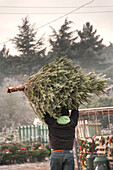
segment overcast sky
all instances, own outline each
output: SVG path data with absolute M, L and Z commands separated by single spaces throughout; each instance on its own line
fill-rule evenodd
M 46 37 L 51 34 L 51 30 L 50 27 L 51 25 L 54 29 L 58 30 L 64 22 L 64 21 L 66 17 L 70 20 L 74 22 L 72 26 L 73 30 L 77 29 L 82 30 L 83 26 L 86 22 L 90 22 L 93 25 L 94 29 L 97 29 L 97 34 L 101 36 L 100 37 L 104 39 L 103 43 L 107 45 L 111 42 L 113 43 L 113 0 L 44 0 L 0 0 L 0 49 L 1 49 L 5 41 L 6 43 L 7 48 L 10 47 L 10 49 L 11 53 L 15 53 L 15 49 L 13 47 L 10 43 L 11 42 L 6 42 L 7 41 L 12 38 L 14 38 L 18 32 L 18 26 L 22 26 L 22 18 L 29 17 L 29 20 L 31 24 L 35 23 L 35 27 L 38 28 L 38 36 L 40 36 L 45 33 Z

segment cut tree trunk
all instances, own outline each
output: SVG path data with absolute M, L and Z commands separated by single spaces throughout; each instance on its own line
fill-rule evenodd
M 24 85 L 22 86 L 13 86 L 15 87 L 9 86 L 7 88 L 7 93 L 10 93 L 18 91 L 24 91 L 25 87 Z

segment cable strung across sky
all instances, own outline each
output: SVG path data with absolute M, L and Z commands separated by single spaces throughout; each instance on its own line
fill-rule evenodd
M 62 6 L 56 7 L 52 6 L 48 7 L 38 6 L 0 6 L 0 8 L 79 8 L 77 6 L 73 7 L 69 6 L 70 7 L 66 6 Z M 103 8 L 107 7 L 108 8 L 112 8 L 113 6 L 113 5 L 107 6 L 108 5 L 104 6 L 85 6 L 82 8 Z
M 112 42 L 113 28 L 113 0 L 107 0 L 109 1 L 103 0 L 92 0 L 94 1 L 88 0 L 61 0 L 53 1 L 49 0 L 43 1 L 45 0 L 39 1 L 31 0 L 15 0 L 17 1 L 11 0 L 12 1 L 4 0 L 6 1 L 1 0 L 0 3 L 0 18 L 2 25 L 1 23 L 0 29 L 1 33 L 0 40 L 0 48 L 2 49 L 3 44 L 7 44 L 7 48 L 10 48 L 10 53 L 15 53 L 15 49 L 13 45 L 10 40 L 13 37 L 18 33 L 18 25 L 21 25 L 22 19 L 28 16 L 31 24 L 35 24 L 35 25 L 38 30 L 37 38 L 40 38 L 44 33 L 47 41 L 51 33 L 51 29 L 50 26 L 54 28 L 57 31 L 64 21 L 64 20 L 67 16 L 69 20 L 73 22 L 72 29 L 76 29 L 81 30 L 86 22 L 90 22 L 94 27 L 95 30 L 96 28 L 98 33 L 103 39 L 103 43 L 109 46 L 109 42 Z M 48 46 L 48 41 L 47 44 Z
M 54 14 L 54 15 L 67 14 L 65 13 L 59 13 L 53 12 L 55 13 L 51 12 L 45 13 L 47 12 L 43 13 L 38 12 L 40 13 L 36 13 L 32 12 L 34 13 L 24 12 L 19 13 L 17 12 L 12 12 L 14 13 L 6 12 L 0 12 L 0 14 L 7 14 L 5 15 L 10 14 L 19 15 L 20 13 L 20 15 L 24 14 L 28 15 L 26 14 L 33 15 L 49 15 Z M 92 13 L 90 14 L 97 13 L 112 13 L 113 11 L 113 10 L 111 11 L 95 11 L 83 12 L 79 12 L 71 13 L 71 15 L 80 14 L 85 14 Z
M 88 2 L 83 4 L 83 5 L 80 6 L 73 10 L 72 10 L 69 12 L 59 17 L 54 20 L 51 21 L 37 28 L 39 29 L 48 25 L 54 22 L 55 22 L 60 19 L 65 17 L 74 12 L 77 11 L 82 8 L 85 7 L 85 6 L 90 4 L 94 2 L 94 0 L 92 0 Z M 5 41 L 7 42 L 11 41 L 10 39 L 9 41 Z M 5 44 L 3 43 L 5 42 L 1 43 L 0 44 Z

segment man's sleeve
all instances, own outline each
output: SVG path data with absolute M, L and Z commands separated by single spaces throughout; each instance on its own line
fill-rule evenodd
M 54 123 L 54 119 L 55 118 L 51 117 L 50 116 L 47 112 L 44 118 L 45 123 L 48 125 L 52 125 Z
M 79 111 L 74 109 L 71 111 L 71 116 L 70 117 L 75 123 L 77 126 L 79 115 Z

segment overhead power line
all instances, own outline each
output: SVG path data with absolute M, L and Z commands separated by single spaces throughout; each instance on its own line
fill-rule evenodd
M 67 13 L 59 12 L 53 12 L 55 13 L 51 12 L 44 12 L 46 13 L 38 12 L 31 12 L 33 13 L 26 12 L 28 13 L 22 12 L 20 13 L 16 12 L 10 13 L 12 12 L 0 12 L 0 14 L 7 14 L 20 15 L 24 14 L 37 15 L 49 15 L 53 14 L 56 15 L 61 14 L 65 14 Z M 71 15 L 79 14 L 83 14 L 94 13 L 112 13 L 113 11 L 113 10 L 111 11 L 93 11 L 83 12 L 79 12 L 71 13 Z
M 92 0 L 80 6 L 73 10 L 72 10 L 69 12 L 51 21 L 37 28 L 39 29 L 48 25 L 61 19 L 62 18 L 63 18 L 76 11 L 86 6 L 87 5 L 88 5 L 94 2 L 94 0 Z M 10 41 L 11 40 L 1 43 L 0 44 L 3 44 Z
M 73 10 L 72 10 L 69 12 L 55 19 L 54 20 L 47 23 L 37 28 L 39 29 L 48 25 L 61 19 L 65 17 L 78 10 L 84 7 L 85 6 L 90 4 L 94 2 L 94 0 L 92 0 L 84 4 Z
M 75 6 L 58 6 L 60 7 L 50 6 L 46 7 L 40 6 L 0 6 L 0 8 L 72 8 L 70 9 L 74 8 L 78 8 L 77 6 L 73 7 Z M 110 6 L 107 5 L 105 6 L 85 6 L 82 8 L 106 8 L 104 7 L 112 8 L 113 6 L 113 5 L 108 5 Z

